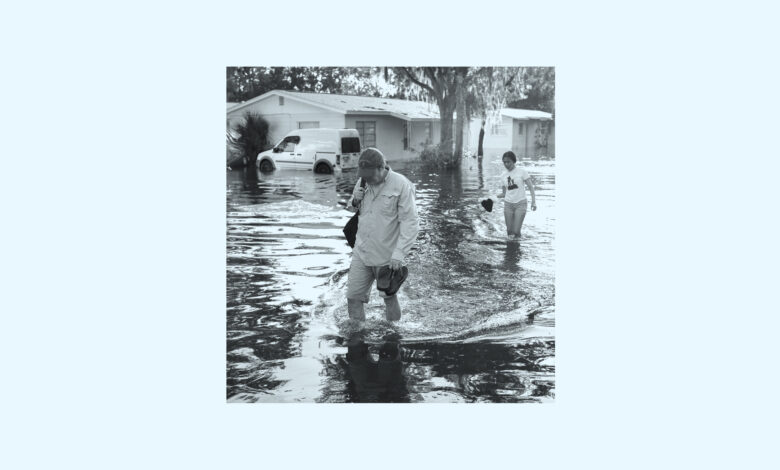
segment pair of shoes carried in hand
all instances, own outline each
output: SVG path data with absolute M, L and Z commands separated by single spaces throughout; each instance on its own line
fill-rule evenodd
M 377 289 L 383 292 L 388 296 L 392 296 L 398 291 L 408 275 L 408 270 L 406 266 L 402 266 L 401 270 L 392 271 L 389 266 L 383 266 L 379 269 L 377 281 Z

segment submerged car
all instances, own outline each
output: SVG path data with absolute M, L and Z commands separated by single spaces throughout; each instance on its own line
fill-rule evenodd
M 356 129 L 335 129 L 318 128 L 314 129 L 302 129 L 291 131 L 278 143 L 271 149 L 258 154 L 256 163 L 261 172 L 269 172 L 278 169 L 294 169 L 311 170 L 317 173 L 332 173 L 338 170 L 356 167 L 361 149 L 359 134 Z

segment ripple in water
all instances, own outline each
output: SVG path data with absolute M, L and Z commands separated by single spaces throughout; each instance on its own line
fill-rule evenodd
M 356 179 L 354 173 L 326 176 L 302 172 L 276 172 L 270 175 L 234 171 L 229 176 L 227 213 L 228 395 L 229 401 L 544 401 L 554 396 L 554 163 L 526 167 L 537 181 L 537 212 L 528 212 L 520 243 L 506 241 L 501 202 L 488 214 L 477 202 L 493 193 L 490 180 L 501 171 L 499 160 L 457 173 L 436 174 L 411 166 L 393 165 L 415 183 L 421 231 L 407 263 L 411 273 L 398 295 L 405 315 L 396 324 L 384 321 L 384 303 L 373 287 L 366 309 L 367 321 L 362 326 L 348 320 L 345 295 L 350 252 L 340 231 L 351 215 L 336 203 L 347 198 Z M 383 385 L 365 382 L 383 362 L 381 349 L 390 337 L 401 345 L 396 377 Z M 359 361 L 348 341 L 359 328 L 367 349 Z

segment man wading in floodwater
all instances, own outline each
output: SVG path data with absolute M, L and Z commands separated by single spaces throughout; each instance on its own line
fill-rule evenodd
M 417 236 L 418 224 L 413 185 L 406 177 L 392 171 L 387 165 L 383 154 L 376 148 L 366 148 L 361 155 L 358 164 L 358 179 L 351 198 L 347 205 L 349 210 L 360 210 L 358 229 L 348 276 L 347 300 L 349 317 L 354 320 L 365 321 L 364 304 L 368 302 L 371 287 L 375 279 L 381 281 L 385 271 L 380 268 L 387 266 L 396 278 L 394 282 L 396 288 L 407 256 Z M 388 290 L 392 295 L 379 291 L 385 302 L 387 320 L 395 321 L 401 318 L 401 308 L 394 290 Z M 365 179 L 367 185 L 366 189 L 360 188 L 360 178 Z

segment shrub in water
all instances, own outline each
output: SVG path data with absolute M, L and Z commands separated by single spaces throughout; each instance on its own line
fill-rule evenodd
M 440 168 L 442 167 L 447 168 L 456 166 L 458 162 L 453 153 L 452 150 L 447 150 L 440 144 L 433 146 L 428 146 L 423 149 L 420 154 L 420 159 L 425 166 Z
M 266 150 L 270 147 L 268 140 L 269 125 L 267 121 L 259 115 L 247 112 L 244 117 L 244 121 L 235 128 L 235 138 L 228 140 L 229 144 L 242 158 L 244 165 L 253 164 L 259 152 Z

